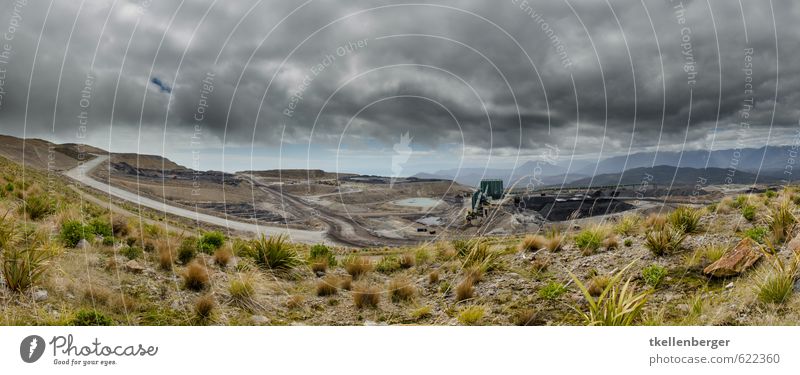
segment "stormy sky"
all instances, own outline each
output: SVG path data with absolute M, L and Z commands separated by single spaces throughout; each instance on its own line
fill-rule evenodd
M 717 149 L 794 143 L 800 117 L 800 28 L 800 3 L 789 1 L 577 1 L 528 1 L 520 0 L 403 2 L 399 1 L 149 0 L 9 0 L 0 5 L 0 132 L 61 142 L 83 142 L 113 151 L 158 154 L 197 169 L 317 168 L 389 175 L 401 165 L 401 175 L 459 167 L 508 167 L 538 158 L 556 148 L 559 164 L 642 151 Z

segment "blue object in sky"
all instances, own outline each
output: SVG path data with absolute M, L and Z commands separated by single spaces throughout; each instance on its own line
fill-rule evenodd
M 165 93 L 170 93 L 172 92 L 172 88 L 166 83 L 157 77 L 153 77 L 152 79 L 151 77 L 151 82 L 159 88 L 160 92 Z

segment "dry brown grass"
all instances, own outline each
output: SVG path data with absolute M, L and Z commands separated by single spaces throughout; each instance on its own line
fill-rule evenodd
M 333 275 L 329 275 L 324 278 L 318 281 L 316 287 L 316 296 L 330 296 L 338 293 L 337 286 L 339 283 L 339 279 Z
M 227 247 L 223 247 L 216 250 L 213 256 L 214 258 L 214 262 L 219 266 L 223 268 L 227 267 L 233 255 L 230 249 L 226 248 Z
M 538 235 L 526 235 L 520 243 L 519 246 L 520 250 L 527 251 L 534 251 L 539 250 L 545 248 L 548 241 L 544 236 L 536 234 Z
M 316 274 L 321 273 L 326 273 L 328 268 L 328 260 L 326 259 L 320 259 L 322 260 L 317 260 L 313 262 L 312 262 L 310 266 L 312 271 Z
M 531 265 L 532 271 L 537 273 L 541 272 L 546 271 L 549 266 L 550 262 L 546 259 L 542 257 L 535 257 L 531 263 Z
M 305 301 L 305 298 L 301 295 L 291 295 L 287 300 L 286 304 L 287 308 L 292 309 L 296 309 L 302 307 Z
M 347 276 L 341 277 L 339 287 L 344 290 L 351 290 L 352 286 L 352 280 L 353 280 L 352 276 L 348 275 Z
M 456 301 L 462 301 L 467 300 L 473 298 L 474 294 L 474 281 L 470 278 L 465 278 L 456 288 L 455 292 L 456 296 Z
M 353 296 L 355 306 L 360 309 L 365 308 L 377 308 L 380 300 L 380 289 L 374 286 L 370 286 L 363 284 L 354 286 L 352 294 Z
M 655 229 L 659 229 L 663 227 L 666 223 L 667 219 L 666 215 L 660 215 L 655 213 L 651 213 L 645 220 L 644 224 L 646 228 Z
M 209 271 L 204 265 L 197 261 L 194 261 L 188 265 L 183 275 L 184 279 L 184 286 L 188 289 L 194 291 L 200 291 L 204 289 L 208 286 L 209 278 Z
M 556 236 L 558 237 L 554 237 L 546 239 L 545 243 L 545 247 L 548 251 L 555 252 L 561 251 L 563 249 L 563 245 L 566 241 L 566 238 L 563 236 Z
M 158 255 L 159 267 L 163 270 L 167 271 L 172 270 L 173 265 L 175 261 L 175 253 L 171 250 L 169 246 L 165 244 L 159 244 L 158 249 Z
M 610 281 L 609 277 L 605 275 L 597 275 L 592 277 L 587 286 L 587 290 L 591 296 L 595 297 L 599 296 L 608 285 Z
M 194 309 L 196 317 L 199 321 L 204 322 L 209 320 L 212 318 L 216 305 L 215 299 L 212 295 L 208 294 L 198 298 L 195 303 Z
M 469 267 L 463 269 L 463 273 L 466 278 L 471 279 L 474 283 L 478 283 L 483 280 L 483 271 L 482 267 L 477 265 Z
M 524 309 L 517 312 L 514 317 L 514 324 L 518 326 L 537 326 L 545 324 L 544 320 L 540 318 L 538 313 L 533 309 Z
M 404 277 L 396 277 L 390 281 L 387 287 L 387 291 L 392 301 L 395 302 L 408 301 L 412 299 L 416 293 L 416 289 L 413 283 L 408 279 Z
M 429 273 L 428 278 L 429 284 L 435 284 L 439 282 L 439 274 L 438 270 L 433 270 L 433 271 Z
M 620 244 L 619 241 L 618 237 L 616 235 L 612 235 L 603 240 L 603 247 L 607 250 L 613 250 L 618 249 Z
M 346 272 L 354 278 L 352 279 L 358 279 L 367 273 L 372 270 L 373 266 L 372 262 L 368 258 L 361 256 L 358 256 L 347 259 L 344 265 Z
M 409 252 L 402 255 L 399 260 L 401 268 L 406 269 L 413 267 L 416 263 L 416 257 L 414 253 Z

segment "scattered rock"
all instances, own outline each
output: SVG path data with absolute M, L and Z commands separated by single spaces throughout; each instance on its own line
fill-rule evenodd
M 81 239 L 76 245 L 75 248 L 77 249 L 81 249 L 81 250 L 89 248 L 90 246 L 89 242 L 85 239 Z
M 786 246 L 787 249 L 791 251 L 795 254 L 800 254 L 800 234 L 796 235 L 791 241 L 790 240 Z
M 728 283 L 725 287 L 725 289 L 732 289 L 734 287 L 734 283 L 732 282 Z
M 253 325 L 263 325 L 268 324 L 269 320 L 268 318 L 262 315 L 254 315 L 252 316 L 251 316 L 250 320 Z
M 170 306 L 170 308 L 173 310 L 180 310 L 181 306 L 179 301 L 178 300 L 174 300 Z
M 125 265 L 125 269 L 130 272 L 135 273 L 141 273 L 145 268 L 136 261 L 134 260 L 129 260 Z
M 739 275 L 750 267 L 761 258 L 762 254 L 760 251 L 756 242 L 749 238 L 744 238 L 737 244 L 735 248 L 725 253 L 721 258 L 704 269 L 705 274 L 716 277 L 725 277 Z
M 33 293 L 33 297 L 34 301 L 39 302 L 46 300 L 48 297 L 48 292 L 45 290 L 38 290 Z

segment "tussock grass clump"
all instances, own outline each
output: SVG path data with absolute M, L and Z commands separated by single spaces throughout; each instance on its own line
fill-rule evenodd
M 463 274 L 465 278 L 471 279 L 474 283 L 478 283 L 482 281 L 484 273 L 482 268 L 478 266 L 470 266 L 472 267 L 467 267 L 463 269 Z
M 614 250 L 619 248 L 619 240 L 617 236 L 616 235 L 612 235 L 607 238 L 603 240 L 603 247 L 607 250 Z
M 323 279 L 318 281 L 316 287 L 316 292 L 317 296 L 330 296 L 338 293 L 337 286 L 339 282 L 338 278 L 332 275 L 328 275 Z
M 158 252 L 158 260 L 160 268 L 167 271 L 171 270 L 174 262 L 175 262 L 175 255 L 171 249 L 166 245 L 159 247 Z
M 665 225 L 658 229 L 651 230 L 646 233 L 645 240 L 645 247 L 657 256 L 661 256 L 673 253 L 677 251 L 681 248 L 682 244 L 686 237 L 686 233 L 682 230 L 676 229 L 669 225 Z
M 771 263 L 769 268 L 760 275 L 755 287 L 759 301 L 766 304 L 781 304 L 787 302 L 794 292 L 794 282 L 798 275 L 798 260 L 795 258 L 788 262 L 785 262 L 779 258 L 771 256 Z
M 719 244 L 708 244 L 696 250 L 685 258 L 685 265 L 688 267 L 692 267 L 705 266 L 718 260 L 727 252 L 728 248 L 727 246 Z
M 459 322 L 464 325 L 478 325 L 482 320 L 485 314 L 485 309 L 481 306 L 470 306 L 466 307 L 459 312 L 458 319 Z
M 366 308 L 377 308 L 380 300 L 380 289 L 374 286 L 369 286 L 364 284 L 360 284 L 353 287 L 352 293 L 354 301 L 355 306 L 359 309 Z
M 700 229 L 700 220 L 703 215 L 704 210 L 685 206 L 680 206 L 670 213 L 667 219 L 668 223 L 673 227 L 685 233 L 689 234 L 698 232 Z
M 667 269 L 662 266 L 656 264 L 652 264 L 646 267 L 642 271 L 642 277 L 645 283 L 653 288 L 656 288 L 660 285 L 667 273 Z
M 399 263 L 401 268 L 406 269 L 408 269 L 415 266 L 416 262 L 416 255 L 413 253 L 408 252 L 400 256 Z
M 536 251 L 545 248 L 547 240 L 544 236 L 536 234 L 537 235 L 526 235 L 520 243 L 519 246 L 520 250 L 525 251 Z
M 603 226 L 595 226 L 583 230 L 575 236 L 575 243 L 584 255 L 590 255 L 597 251 L 603 244 L 604 239 L 607 237 L 608 233 L 607 229 Z
M 416 264 L 423 264 L 428 263 L 431 259 L 431 254 L 428 248 L 424 246 L 420 246 L 414 253 L 415 259 Z
M 127 220 L 123 217 L 114 217 L 111 222 L 112 234 L 116 237 L 123 237 L 127 236 L 130 232 L 130 227 Z
M 299 256 L 287 239 L 286 235 L 271 236 L 268 238 L 262 234 L 260 238 L 252 241 L 249 246 L 245 247 L 243 255 L 250 257 L 261 267 L 270 270 L 281 272 L 286 272 L 292 270 L 302 262 Z
M 614 232 L 619 235 L 624 236 L 629 236 L 638 233 L 640 227 L 641 217 L 636 214 L 625 214 L 620 220 L 614 228 Z
M 231 297 L 234 301 L 242 302 L 249 301 L 255 294 L 255 290 L 251 280 L 246 277 L 236 279 L 232 280 L 229 286 L 228 290 Z
M 651 213 L 645 220 L 644 226 L 649 229 L 656 230 L 661 228 L 665 226 L 667 222 L 667 217 L 661 214 Z
M 767 218 L 767 223 L 772 232 L 773 238 L 776 242 L 781 242 L 791 235 L 792 230 L 797 222 L 797 219 L 793 213 L 790 201 L 788 199 L 784 199 L 770 210 L 769 216 Z
M 539 290 L 538 295 L 542 298 L 548 300 L 554 300 L 560 297 L 566 292 L 567 288 L 561 283 L 553 281 L 549 283 L 543 287 Z
M 31 220 L 36 221 L 55 212 L 55 203 L 53 199 L 47 197 L 42 194 L 26 194 L 19 207 L 20 214 L 24 214 Z
M 325 273 L 327 272 L 328 266 L 329 263 L 324 259 L 320 259 L 318 260 L 314 260 L 310 265 L 311 270 L 316 274 Z
M 531 263 L 531 270 L 536 273 L 538 273 L 546 271 L 550 264 L 549 260 L 546 259 L 542 257 L 535 257 Z
M 426 318 L 431 316 L 431 307 L 426 305 L 427 306 L 422 306 L 416 309 L 410 313 L 410 316 L 416 321 Z
M 195 303 L 194 308 L 196 319 L 200 322 L 206 322 L 210 320 L 213 316 L 214 311 L 216 307 L 216 302 L 213 296 L 209 294 L 202 296 L 197 298 Z
M 188 265 L 183 275 L 184 279 L 184 287 L 193 291 L 200 291 L 204 289 L 208 286 L 209 278 L 209 272 L 207 268 L 199 262 L 195 261 Z
M 610 276 L 604 275 L 596 275 L 590 279 L 587 285 L 587 289 L 590 295 L 594 297 L 599 296 L 608 285 L 611 280 Z
M 340 280 L 339 287 L 344 290 L 351 290 L 353 277 L 349 275 L 347 275 L 340 278 Z
M 439 279 L 439 272 L 438 270 L 434 270 L 430 272 L 428 276 L 428 283 L 432 285 L 438 283 Z
M 567 240 L 566 236 L 560 228 L 554 226 L 547 230 L 545 236 L 546 240 L 544 246 L 548 251 L 555 252 L 561 251 L 563 247 Z
M 303 306 L 305 299 L 302 295 L 292 295 L 287 299 L 286 304 L 287 308 L 292 309 L 297 309 Z
M 490 250 L 489 244 L 482 240 L 472 241 L 472 247 L 463 256 L 462 254 L 464 267 L 480 267 L 485 272 L 493 270 L 497 265 L 497 259 L 499 255 L 495 252 Z
M 460 282 L 456 287 L 455 292 L 455 298 L 457 302 L 467 300 L 473 298 L 475 292 L 474 287 L 475 281 L 471 278 L 467 277 Z M 449 289 L 449 283 L 448 286 Z
M 570 272 L 571 277 L 583 294 L 588 304 L 588 311 L 583 311 L 573 305 L 573 307 L 583 318 L 587 325 L 630 326 L 640 315 L 649 295 L 649 291 L 636 294 L 630 278 L 622 285 L 621 282 L 623 273 L 634 263 L 632 263 L 614 275 L 600 295 L 596 297 L 591 295 L 588 289 L 575 275 Z
M 517 312 L 514 316 L 514 324 L 518 326 L 536 326 L 541 325 L 545 322 L 539 317 L 539 315 L 536 310 L 532 309 L 524 309 Z
M 231 260 L 233 255 L 230 249 L 226 248 L 220 248 L 215 251 L 213 256 L 215 264 L 222 268 L 227 267 Z
M 351 256 L 346 259 L 345 258 L 344 267 L 347 273 L 352 276 L 353 279 L 358 279 L 367 273 L 372 270 L 373 266 L 371 261 L 367 257 L 359 256 Z
M 403 301 L 409 301 L 413 298 L 416 293 L 416 289 L 412 282 L 408 279 L 404 277 L 397 277 L 390 281 L 387 287 L 387 291 L 390 298 L 395 303 Z

